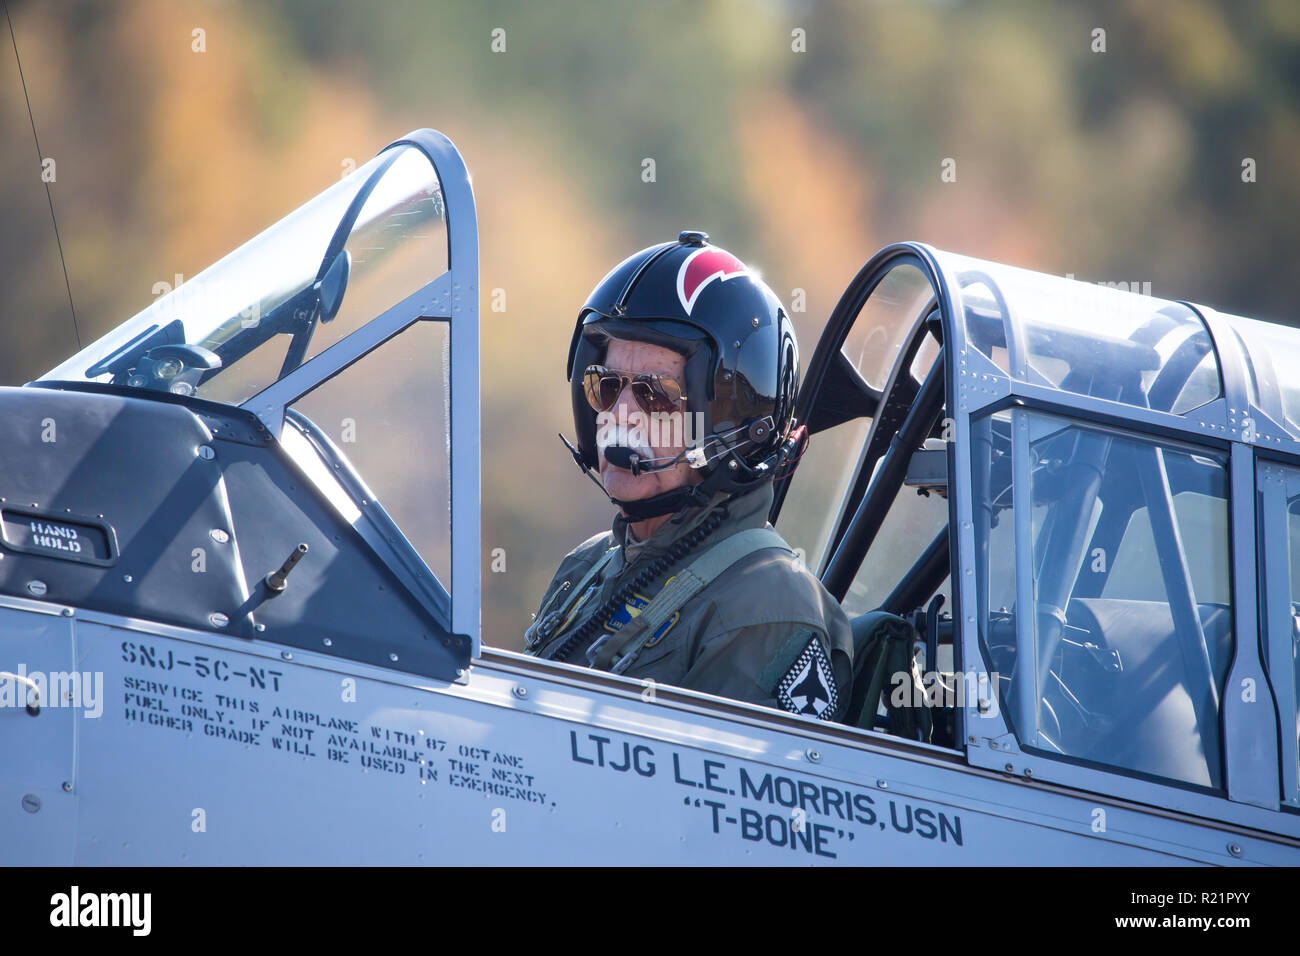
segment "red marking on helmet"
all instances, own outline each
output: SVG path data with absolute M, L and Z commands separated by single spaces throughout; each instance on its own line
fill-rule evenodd
M 715 279 L 722 281 L 748 273 L 745 265 L 733 255 L 717 247 L 704 247 L 686 257 L 679 269 L 677 280 L 677 291 L 684 309 L 689 316 L 701 291 Z

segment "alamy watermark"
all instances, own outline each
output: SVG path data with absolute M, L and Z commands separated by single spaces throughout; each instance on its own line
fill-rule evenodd
M 50 897 L 51 910 L 49 920 L 52 927 L 113 927 L 130 928 L 134 936 L 148 936 L 151 931 L 151 892 L 98 893 L 81 891 L 80 886 L 72 885 L 68 893 L 56 893 Z
M 102 716 L 104 700 L 103 692 L 104 672 L 55 672 L 27 671 L 25 664 L 19 664 L 15 671 L 0 671 L 0 707 L 21 707 L 31 709 L 50 707 L 82 708 L 85 717 L 96 718 Z
M 166 297 L 173 312 L 189 317 L 231 321 L 238 318 L 240 329 L 256 328 L 261 323 L 263 302 L 259 297 L 248 302 L 248 289 L 240 283 L 215 277 L 202 276 L 187 280 L 183 274 L 176 273 L 171 281 L 161 280 L 152 284 L 151 291 L 156 298 Z
M 981 716 L 994 717 L 998 712 L 998 673 L 966 672 L 949 673 L 930 671 L 918 676 L 911 671 L 903 671 L 892 674 L 889 702 L 894 708 L 965 708 L 968 703 L 974 704 Z
M 681 411 L 649 413 L 619 405 L 617 409 L 598 413 L 596 443 L 600 448 L 615 444 L 646 451 L 656 448 L 697 448 L 706 436 L 703 412 L 690 413 Z

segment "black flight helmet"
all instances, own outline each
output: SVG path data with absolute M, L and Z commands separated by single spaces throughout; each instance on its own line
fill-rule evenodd
M 695 447 L 703 452 L 702 483 L 632 503 L 615 501 L 634 519 L 669 513 L 719 492 L 743 493 L 778 476 L 783 465 L 792 466 L 804 433 L 793 439 L 791 416 L 798 385 L 798 350 L 793 325 L 775 293 L 734 255 L 710 243 L 703 232 L 685 231 L 677 240 L 643 249 L 619 264 L 596 286 L 579 313 L 569 352 L 567 370 L 577 435 L 576 459 L 583 468 L 598 469 L 597 415 L 584 394 L 584 372 L 589 366 L 603 363 L 609 338 L 639 341 L 671 349 L 685 356 L 686 413 L 703 413 L 702 434 L 696 433 Z

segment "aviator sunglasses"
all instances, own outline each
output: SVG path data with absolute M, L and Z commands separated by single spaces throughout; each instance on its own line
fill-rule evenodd
M 653 414 L 679 411 L 685 403 L 681 386 L 674 378 L 656 373 L 633 374 L 599 365 L 590 365 L 584 373 L 584 385 L 586 397 L 590 405 L 598 412 L 605 412 L 614 406 L 625 387 L 630 383 L 632 387 L 632 393 L 637 403 L 645 412 Z

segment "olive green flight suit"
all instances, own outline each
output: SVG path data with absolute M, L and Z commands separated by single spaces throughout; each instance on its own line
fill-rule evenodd
M 719 494 L 707 505 L 666 523 L 644 542 L 631 541 L 626 518 L 616 517 L 612 531 L 593 536 L 565 557 L 547 589 L 526 636 L 528 653 L 551 659 L 569 643 L 566 663 L 619 670 L 626 675 L 833 720 L 845 713 L 851 694 L 853 642 L 848 617 L 811 571 L 788 548 L 766 547 L 749 554 L 719 573 L 638 646 L 630 662 L 608 660 L 608 647 L 617 641 L 618 633 L 668 582 L 721 541 L 748 529 L 770 527 L 765 520 L 773 500 L 770 484 L 735 499 Z M 723 522 L 626 601 L 610 609 L 608 601 L 652 563 L 701 526 L 712 522 L 718 509 L 725 509 Z M 576 645 L 570 639 L 598 613 L 606 618 Z

